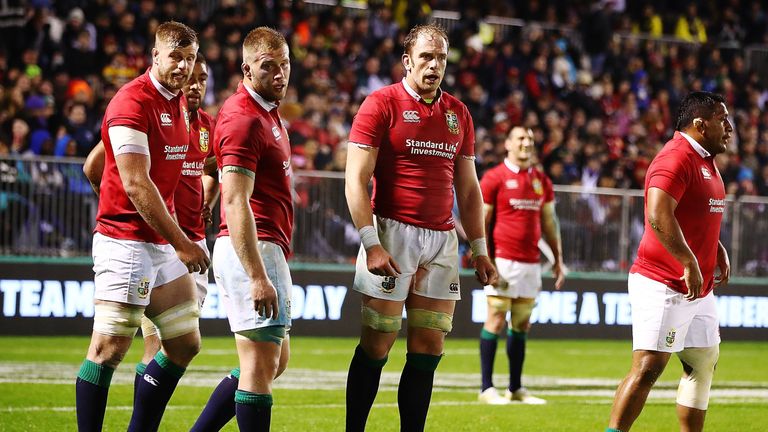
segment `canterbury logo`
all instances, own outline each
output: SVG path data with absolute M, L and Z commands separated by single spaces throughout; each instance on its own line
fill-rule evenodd
M 403 114 L 403 118 L 405 122 L 409 122 L 414 123 L 420 122 L 420 118 L 418 112 L 416 111 L 404 111 Z
M 172 125 L 172 121 L 171 116 L 169 113 L 161 113 L 160 116 L 161 125 L 164 126 L 170 126 Z
M 143 377 L 145 381 L 152 385 L 156 387 L 158 387 L 159 383 L 158 382 L 155 378 L 145 373 Z

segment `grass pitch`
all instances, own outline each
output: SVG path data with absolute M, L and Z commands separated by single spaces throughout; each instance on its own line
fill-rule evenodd
M 535 395 L 546 398 L 549 404 L 541 406 L 516 405 L 490 406 L 478 404 L 479 368 L 478 340 L 448 338 L 444 358 L 436 374 L 435 389 L 427 423 L 427 431 L 603 431 L 607 424 L 614 389 L 629 368 L 631 343 L 627 341 L 587 341 L 529 340 L 524 383 Z M 76 431 L 74 378 L 88 346 L 86 337 L 1 337 L 0 342 L 0 431 Z M 292 356 L 288 371 L 275 383 L 272 431 L 342 431 L 344 424 L 344 390 L 347 367 L 357 341 L 352 339 L 296 337 L 292 339 Z M 707 431 L 764 431 L 768 402 L 768 375 L 764 366 L 768 343 L 725 342 L 722 346 L 706 426 Z M 214 386 L 237 362 L 233 340 L 229 338 L 204 338 L 204 349 L 192 364 L 176 391 L 164 416 L 160 431 L 188 431 L 200 412 Z M 639 431 L 677 431 L 674 401 L 680 370 L 679 362 L 673 357 L 633 429 Z M 384 370 L 380 391 L 368 422 L 368 431 L 399 431 L 396 387 L 404 361 L 404 343 L 399 339 Z M 113 379 L 105 423 L 106 431 L 125 430 L 131 413 L 133 369 L 141 354 L 141 343 L 138 339 Z M 506 359 L 501 341 L 496 364 L 495 385 L 502 390 L 507 383 Z M 234 419 L 224 430 L 237 431 Z

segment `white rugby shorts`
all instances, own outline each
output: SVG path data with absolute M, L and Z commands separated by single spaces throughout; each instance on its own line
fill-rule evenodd
M 720 343 L 719 324 L 715 295 L 712 291 L 705 297 L 690 301 L 684 299 L 685 295 L 673 290 L 662 283 L 646 277 L 638 273 L 630 273 L 628 280 L 628 290 L 632 316 L 633 350 L 644 350 L 666 352 L 679 352 L 686 348 L 696 348 L 711 347 Z
M 272 318 L 267 319 L 257 314 L 251 293 L 250 280 L 243 267 L 234 249 L 229 236 L 216 238 L 213 254 L 214 277 L 226 311 L 232 332 L 237 332 L 273 326 L 285 326 L 288 330 L 291 325 L 291 313 L 290 304 L 292 288 L 292 281 L 288 265 L 282 249 L 275 243 L 263 241 L 258 241 L 258 248 L 266 270 L 267 276 L 277 291 L 279 311 L 277 320 Z
M 152 289 L 178 279 L 188 273 L 188 269 L 178 258 L 173 247 L 168 244 L 157 244 L 130 240 L 114 239 L 97 232 L 94 236 L 92 249 L 95 290 L 94 298 L 100 300 L 111 301 L 146 307 L 150 301 L 150 294 Z
M 209 277 L 210 267 L 203 275 L 198 272 L 192 273 L 196 284 L 197 289 L 198 303 L 202 311 L 202 309 L 207 293 L 209 281 Z M 209 260 L 211 257 L 209 249 L 208 249 L 206 240 L 205 238 L 195 242 L 205 253 Z
M 541 273 L 541 265 L 538 263 L 525 263 L 502 258 L 496 258 L 495 262 L 500 280 L 498 286 L 488 285 L 484 286 L 484 291 L 487 296 L 495 296 L 507 298 L 537 298 L 542 286 Z
M 382 246 L 394 258 L 402 273 L 397 277 L 375 275 L 368 271 L 366 250 L 361 246 L 356 262 L 356 269 L 353 289 L 363 294 L 376 298 L 394 301 L 404 301 L 410 292 L 428 298 L 448 300 L 460 300 L 458 241 L 455 230 L 441 231 L 427 229 L 376 216 L 376 226 Z M 418 268 L 426 270 L 425 276 L 417 280 L 411 291 L 411 285 Z

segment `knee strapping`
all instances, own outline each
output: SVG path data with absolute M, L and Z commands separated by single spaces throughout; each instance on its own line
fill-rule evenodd
M 199 327 L 199 320 L 200 312 L 197 300 L 190 300 L 171 308 L 156 316 L 151 319 L 157 329 L 160 340 L 167 340 L 196 331 Z
M 532 302 L 526 302 L 524 303 L 512 303 L 510 310 L 510 328 L 516 332 L 520 333 L 524 333 L 528 331 L 528 324 L 533 310 L 536 304 Z
M 362 306 L 362 324 L 377 331 L 387 333 L 395 333 L 399 331 L 402 325 L 402 315 L 384 315 L 367 306 Z
M 141 323 L 142 337 L 145 338 L 157 334 L 157 329 L 154 324 L 150 319 L 143 315 L 141 319 Z
M 280 347 L 286 335 L 286 330 L 284 326 L 270 326 L 260 328 L 236 332 L 235 337 L 237 339 L 246 339 L 257 342 L 271 342 L 276 344 Z
M 706 410 L 708 406 L 710 391 L 715 368 L 719 357 L 719 346 L 715 346 L 704 348 L 687 348 L 677 354 L 683 363 L 687 376 L 681 378 L 677 395 L 677 403 L 684 406 L 701 410 Z
M 511 300 L 510 298 L 494 296 L 487 296 L 488 307 L 494 310 L 501 312 L 509 312 L 511 307 Z
M 143 315 L 143 308 L 129 305 L 110 303 L 100 303 L 95 305 L 93 330 L 98 333 L 111 336 L 117 336 L 134 337 L 141 323 L 141 318 Z
M 437 330 L 447 333 L 452 330 L 452 315 L 447 313 L 432 311 L 424 309 L 407 309 L 408 325 L 410 327 L 416 327 Z

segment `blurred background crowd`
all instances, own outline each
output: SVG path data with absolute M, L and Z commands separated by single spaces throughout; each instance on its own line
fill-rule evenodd
M 649 162 L 674 132 L 677 104 L 691 90 L 716 91 L 726 96 L 736 131 L 730 150 L 716 159 L 729 194 L 768 196 L 768 113 L 764 110 L 768 97 L 768 2 L 753 0 L 664 1 L 586 0 L 497 0 L 477 2 L 450 0 L 291 1 L 281 0 L 128 1 L 124 0 L 5 0 L 0 5 L 0 155 L 86 156 L 99 139 L 102 115 L 109 100 L 122 85 L 147 70 L 155 27 L 166 20 L 179 20 L 196 29 L 211 72 L 205 109 L 215 115 L 221 103 L 233 92 L 241 78 L 241 42 L 249 30 L 260 25 L 272 26 L 286 35 L 293 57 L 289 94 L 279 108 L 289 128 L 295 170 L 344 171 L 347 133 L 363 98 L 379 88 L 402 79 L 404 72 L 400 59 L 405 32 L 414 24 L 436 21 L 449 31 L 451 51 L 443 88 L 459 97 L 469 107 L 476 125 L 478 173 L 498 163 L 506 155 L 502 144 L 510 125 L 522 124 L 533 129 L 541 164 L 555 183 L 588 187 L 641 188 Z M 14 167 L 0 163 L 0 181 L 18 181 Z M 43 181 L 67 183 L 66 175 L 42 172 Z M 310 207 L 317 197 L 310 187 L 298 201 Z M 68 186 L 88 194 L 87 183 Z

